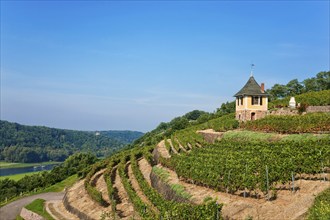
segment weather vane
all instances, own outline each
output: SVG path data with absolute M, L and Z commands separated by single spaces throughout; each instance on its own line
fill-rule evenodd
M 252 63 L 251 66 L 251 70 L 250 75 L 252 78 L 253 74 L 253 71 L 255 66 L 256 65 Z

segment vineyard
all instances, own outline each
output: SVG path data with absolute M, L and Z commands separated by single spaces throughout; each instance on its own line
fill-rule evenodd
M 262 219 L 277 218 L 299 218 L 306 213 L 313 203 L 315 195 L 323 191 L 329 187 L 330 148 L 330 134 L 295 134 L 263 133 L 254 131 L 242 130 L 242 126 L 252 126 L 247 123 L 239 125 L 232 113 L 223 117 L 211 120 L 205 123 L 174 132 L 171 136 L 166 138 L 155 146 L 142 146 L 123 151 L 94 164 L 86 175 L 84 179 L 69 189 L 63 202 L 65 208 L 79 218 L 90 219 L 233 219 L 258 218 Z M 310 114 L 299 117 L 304 117 L 299 123 L 307 123 L 313 126 L 329 119 L 329 115 L 323 114 Z M 259 127 L 268 123 L 271 131 L 281 132 L 275 123 L 266 117 L 266 121 L 254 126 Z M 210 134 L 218 137 L 211 142 L 207 142 L 205 138 L 199 131 L 209 129 Z M 319 215 L 315 210 L 325 207 L 322 202 L 312 210 L 310 215 Z M 281 133 L 290 133 L 296 124 L 291 124 L 291 128 Z M 299 207 L 299 212 L 294 211 Z M 323 127 L 329 131 L 327 126 Z M 304 129 L 301 125 L 299 129 Z
M 226 141 L 224 140 L 204 148 L 194 149 L 187 154 L 178 154 L 174 155 L 169 159 L 163 161 L 164 165 L 176 171 L 179 176 L 184 178 L 188 181 L 207 186 L 219 191 L 239 194 L 244 190 L 245 194 L 257 198 L 261 196 L 266 197 L 272 189 L 272 196 L 276 196 L 276 191 L 280 185 L 291 184 L 294 191 L 292 182 L 294 178 L 299 178 L 300 174 L 320 174 L 319 179 L 328 178 L 324 172 L 325 168 L 330 166 L 330 152 L 329 147 L 330 139 L 322 139 L 316 142 L 311 141 L 307 142 L 280 142 L 271 144 L 262 142 L 253 143 Z
M 257 120 L 253 121 L 249 121 L 240 125 L 241 128 L 249 130 L 258 131 L 270 132 L 289 133 L 315 133 L 322 132 L 329 133 L 330 129 L 330 113 L 310 113 L 300 116 L 301 115 L 287 116 L 281 116 L 273 115 Z

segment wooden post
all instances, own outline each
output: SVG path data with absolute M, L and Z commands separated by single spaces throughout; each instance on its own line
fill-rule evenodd
M 267 200 L 269 200 L 269 185 L 268 172 L 268 167 L 266 164 L 266 176 L 267 190 Z
M 321 165 L 323 167 L 321 167 L 323 171 L 323 179 L 324 183 L 326 180 L 325 171 L 323 161 Z
M 216 220 L 220 219 L 219 218 L 218 207 L 218 202 L 216 200 Z
M 292 173 L 292 191 L 295 192 L 294 183 L 295 179 L 292 171 L 291 175 Z

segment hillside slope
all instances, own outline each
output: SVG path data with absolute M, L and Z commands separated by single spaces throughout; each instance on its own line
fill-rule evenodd
M 106 131 L 100 132 L 100 135 L 96 135 L 96 132 L 78 131 L 52 128 L 41 126 L 28 126 L 1 120 L 0 123 L 0 160 L 5 160 L 11 162 L 37 162 L 53 160 L 54 161 L 62 161 L 70 155 L 79 151 L 92 152 L 99 156 L 107 156 L 117 151 L 140 136 L 141 132 L 123 131 Z
M 329 150 L 330 136 L 328 126 L 321 126 L 317 117 L 327 122 L 330 118 L 330 114 L 323 114 L 308 114 L 302 117 L 299 133 L 306 131 L 303 125 L 309 123 L 308 131 L 313 131 L 318 128 L 327 130 L 321 134 L 307 133 L 303 135 L 289 133 L 297 124 L 292 123 L 297 118 L 286 118 L 288 129 L 287 134 L 279 134 L 282 130 L 270 122 L 268 126 L 274 133 L 266 133 L 243 130 L 235 119 L 233 114 L 210 120 L 202 124 L 176 131 L 158 143 L 146 146 L 141 143 L 132 149 L 123 151 L 94 165 L 84 181 L 84 186 L 80 183 L 80 189 L 71 188 L 65 203 L 68 210 L 76 210 L 77 216 L 86 215 L 94 219 L 104 211 L 110 220 L 116 218 L 124 219 L 134 218 L 149 219 L 258 219 L 304 219 L 313 203 L 316 195 L 329 188 L 330 148 Z M 93 210 L 83 210 L 79 202 L 79 198 L 84 198 L 84 207 L 89 203 Z M 326 209 L 319 211 L 321 216 L 327 215 Z M 200 134 L 200 129 L 208 129 Z M 305 119 L 312 116 L 312 121 Z M 326 202 L 324 207 L 330 207 Z

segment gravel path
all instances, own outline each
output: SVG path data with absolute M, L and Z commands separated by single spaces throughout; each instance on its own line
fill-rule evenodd
M 25 197 L 23 198 L 10 203 L 0 208 L 0 212 L 1 220 L 12 220 L 16 219 L 16 217 L 20 212 L 22 208 L 36 199 L 41 198 L 39 199 L 50 200 L 60 200 L 64 197 L 64 192 L 50 192 L 48 193 L 44 193 L 36 195 Z

